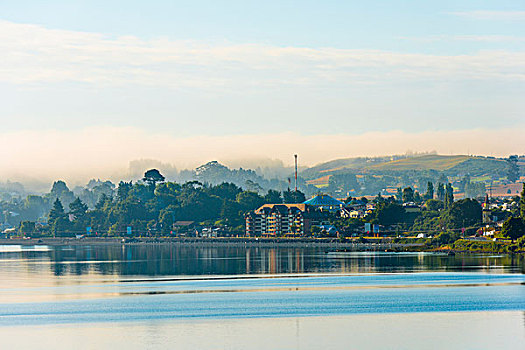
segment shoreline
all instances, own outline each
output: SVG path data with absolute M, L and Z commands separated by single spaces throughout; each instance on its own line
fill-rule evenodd
M 9 239 L 0 237 L 0 245 L 43 246 L 50 246 L 54 247 L 65 246 L 177 246 L 212 248 L 244 247 L 265 248 L 314 248 L 338 251 L 362 251 L 391 252 L 424 252 L 445 253 L 450 255 L 461 254 L 506 254 L 525 255 L 525 252 L 519 251 L 512 252 L 496 250 L 492 251 L 476 249 L 475 250 L 455 249 L 451 247 L 430 247 L 423 243 L 396 243 L 380 241 L 376 242 L 368 242 L 342 241 L 335 239 L 291 238 L 240 238 L 236 237 L 222 238 L 205 238 L 143 237 L 133 238 L 111 237 L 85 237 L 80 239 L 65 237 L 55 238 L 46 237 L 29 239 L 17 238 Z
M 133 238 L 106 237 L 102 238 L 98 237 L 96 238 L 84 238 L 80 239 L 72 238 L 44 238 L 22 239 L 0 239 L 0 245 L 15 245 L 32 246 L 36 245 L 59 246 L 71 245 L 80 246 L 85 246 L 94 245 L 98 246 L 145 245 L 170 245 L 185 246 L 220 247 L 282 247 L 299 248 L 312 247 L 336 249 L 346 249 L 368 251 L 409 251 L 415 248 L 416 251 L 425 245 L 421 243 L 392 243 L 384 242 L 370 243 L 342 242 L 336 239 L 325 240 L 313 239 L 300 239 L 296 238 L 292 239 L 280 238 L 229 238 L 151 238 L 149 237 Z

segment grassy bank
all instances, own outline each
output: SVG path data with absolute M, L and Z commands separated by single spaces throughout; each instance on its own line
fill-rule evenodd
M 459 239 L 452 244 L 451 247 L 454 251 L 467 252 L 475 252 L 498 253 L 525 253 L 525 247 L 516 242 L 504 241 L 475 241 L 471 240 Z

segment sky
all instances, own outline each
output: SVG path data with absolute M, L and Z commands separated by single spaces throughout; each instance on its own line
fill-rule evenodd
M 296 152 L 304 166 L 336 158 L 396 154 L 412 151 L 503 156 L 525 153 L 525 38 L 525 1 L 286 1 L 132 1 L 0 1 L 0 95 L 3 101 L 0 110 L 0 181 L 42 177 L 87 178 L 117 175 L 131 160 L 148 158 L 175 164 L 179 169 L 194 167 L 209 160 L 256 159 L 278 159 L 290 165 Z

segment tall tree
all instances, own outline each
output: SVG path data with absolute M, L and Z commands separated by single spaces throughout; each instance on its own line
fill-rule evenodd
M 432 182 L 430 181 L 428 182 L 427 183 L 427 189 L 425 195 L 425 199 L 433 199 L 434 197 L 434 187 Z
M 519 175 L 518 156 L 516 155 L 512 155 L 507 159 L 508 165 L 507 177 L 509 181 L 514 182 L 515 182 L 519 179 Z
M 475 200 L 471 199 L 463 199 L 456 202 L 453 202 L 448 209 L 446 209 L 442 216 L 444 223 L 450 228 L 458 228 L 472 226 L 480 223 L 482 219 L 482 211 L 481 204 Z
M 449 182 L 446 186 L 445 191 L 445 201 L 444 199 L 445 205 L 445 209 L 447 209 L 451 208 L 451 207 L 454 202 L 453 189 L 451 184 Z
M 258 193 L 249 191 L 243 191 L 237 195 L 236 201 L 240 204 L 241 208 L 246 211 L 253 210 L 257 209 L 259 207 L 263 204 L 264 200 Z
M 523 221 L 524 219 L 525 221 L 525 181 L 523 184 L 523 189 L 521 193 L 520 202 L 520 215 Z
M 414 190 L 410 187 L 408 187 L 403 189 L 402 196 L 403 203 L 412 202 L 414 202 Z
M 272 189 L 270 189 L 264 197 L 265 204 L 266 203 L 274 204 L 281 203 L 282 203 L 283 200 L 280 192 Z
M 151 169 L 146 171 L 142 180 L 147 184 L 153 187 L 154 188 L 156 184 L 156 183 L 165 181 L 165 177 L 156 169 Z
M 56 199 L 51 210 L 50 210 L 48 218 L 50 223 L 60 218 L 64 218 L 65 214 L 63 206 L 59 198 L 56 198 Z
M 291 191 L 289 188 L 287 191 L 283 191 L 283 198 L 285 203 L 290 204 L 299 203 L 303 203 L 306 199 L 305 194 L 300 191 Z
M 509 217 L 503 224 L 501 232 L 503 236 L 507 237 L 513 240 L 515 240 L 525 235 L 525 223 L 521 218 L 517 217 Z
M 384 225 L 392 225 L 406 221 L 406 213 L 404 208 L 401 204 L 393 203 L 382 202 L 378 204 L 374 213 L 375 218 L 379 224 Z
M 69 206 L 70 210 L 70 214 L 72 214 L 76 219 L 80 219 L 84 217 L 88 209 L 88 206 L 81 201 L 79 197 L 77 197 Z
M 437 199 L 441 201 L 444 201 L 445 199 L 445 189 L 444 184 L 440 182 L 439 184 L 438 182 L 437 193 Z
M 51 232 L 52 232 L 54 236 L 67 234 L 68 225 L 69 221 L 66 219 L 64 209 L 60 199 L 57 198 L 53 204 L 52 210 L 50 210 L 48 223 L 51 228 Z
M 127 198 L 128 195 L 133 186 L 131 181 L 129 182 L 120 181 L 117 190 L 117 196 L 119 201 L 121 201 Z

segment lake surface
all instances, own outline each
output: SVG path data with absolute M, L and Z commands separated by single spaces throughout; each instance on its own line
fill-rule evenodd
M 202 349 L 282 349 L 391 348 L 514 349 L 525 348 L 525 262 L 523 257 L 502 255 L 462 255 L 450 256 L 426 253 L 332 252 L 314 248 L 284 248 L 206 247 L 167 245 L 79 246 L 47 247 L 0 246 L 0 335 L 3 348 L 56 348 L 94 349 L 122 347 L 128 349 L 161 348 Z

